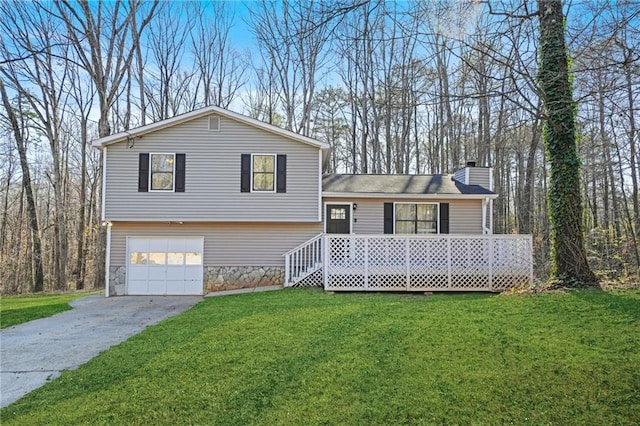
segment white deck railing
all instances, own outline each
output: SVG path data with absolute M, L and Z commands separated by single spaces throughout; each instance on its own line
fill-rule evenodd
M 306 277 L 322 268 L 323 252 L 323 234 L 320 234 L 303 243 L 284 254 L 285 260 L 285 274 L 284 287 L 290 287 Z
M 325 290 L 372 291 L 498 291 L 533 283 L 532 240 L 531 235 L 435 235 L 431 236 L 379 235 L 324 235 L 324 263 L 323 278 Z

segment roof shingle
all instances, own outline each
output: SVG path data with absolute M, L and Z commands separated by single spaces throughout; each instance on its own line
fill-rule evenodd
M 445 195 L 495 195 L 495 193 L 479 185 L 466 185 L 455 180 L 452 175 L 447 174 L 443 175 L 404 175 L 394 174 L 390 175 L 372 174 L 332 174 L 323 176 L 323 191 L 331 193 L 387 194 L 400 194 L 433 195 L 441 194 Z

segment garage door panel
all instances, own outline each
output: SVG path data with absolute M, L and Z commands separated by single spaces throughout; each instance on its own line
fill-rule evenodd
M 167 284 L 167 294 L 172 295 L 186 294 L 185 287 L 185 283 L 182 281 L 178 282 L 172 281 L 168 281 Z
M 129 271 L 129 278 L 134 281 L 146 281 L 148 277 L 148 267 L 144 266 L 130 266 Z
M 130 280 L 128 284 L 128 293 L 131 295 L 138 295 L 149 294 L 148 287 L 148 283 L 145 279 L 145 281 L 134 280 Z
M 197 281 L 202 279 L 202 273 L 203 275 L 202 268 L 200 267 L 188 267 L 188 266 L 184 268 L 184 279 L 188 281 Z
M 149 241 L 147 240 L 135 239 L 129 239 L 128 241 L 129 247 L 129 251 L 132 252 L 148 252 L 149 250 Z
M 167 242 L 167 246 L 171 248 L 171 250 L 178 252 L 185 252 L 187 241 L 183 239 L 168 239 Z M 199 250 L 202 248 L 200 247 L 197 249 Z
M 160 295 L 169 294 L 189 294 L 198 295 L 202 294 L 203 284 L 203 268 L 202 264 L 203 252 L 203 238 L 191 238 L 133 237 L 127 237 L 127 244 L 127 294 L 138 294 Z
M 184 290 L 186 294 L 197 294 L 197 293 L 202 291 L 202 284 L 201 282 L 193 281 L 185 281 L 184 284 Z
M 150 239 L 149 242 L 149 251 L 152 252 L 166 252 L 167 250 L 167 240 L 163 239 Z
M 183 281 L 185 278 L 185 267 L 183 266 L 169 266 L 167 267 L 166 278 L 167 280 L 176 281 Z
M 202 252 L 202 240 L 192 239 L 190 240 L 185 240 L 185 251 L 188 252 Z

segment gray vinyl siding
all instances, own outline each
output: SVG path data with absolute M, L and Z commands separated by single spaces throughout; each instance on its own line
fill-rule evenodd
M 456 171 L 455 171 L 454 175 L 454 179 L 464 184 L 468 184 L 466 182 L 466 168 L 463 168 Z
M 469 167 L 469 180 L 468 185 L 478 185 L 490 190 L 492 190 L 491 185 L 490 176 L 491 172 L 491 168 L 483 167 Z
M 493 190 L 491 183 L 491 178 L 492 168 L 486 167 L 465 167 L 454 172 L 454 179 L 464 184 L 469 185 L 478 185 L 490 190 Z M 467 170 L 468 172 L 468 181 L 467 178 Z
M 382 234 L 384 231 L 384 203 L 391 202 L 413 203 L 428 202 L 444 202 L 449 203 L 450 229 L 450 234 L 482 234 L 482 200 L 428 200 L 428 201 L 417 199 L 350 199 L 324 198 L 325 203 L 338 203 L 352 202 L 357 204 L 357 209 L 353 214 L 352 231 L 357 234 Z
M 107 150 L 105 219 L 111 221 L 234 221 L 317 222 L 319 205 L 319 149 L 231 119 L 220 117 L 220 131 L 208 131 L 209 116 L 147 134 L 139 138 L 110 145 Z M 186 153 L 185 193 L 165 192 L 138 192 L 138 169 L 139 153 Z M 240 193 L 241 154 L 287 154 L 287 193 Z
M 125 222 L 127 223 L 113 222 L 111 233 L 110 266 L 126 266 L 126 237 L 204 237 L 204 266 L 284 266 L 283 254 L 323 231 L 321 223 L 290 223 L 286 224 L 272 223 L 201 223 L 169 224 Z

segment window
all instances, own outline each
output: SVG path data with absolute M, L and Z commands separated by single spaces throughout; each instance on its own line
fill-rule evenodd
M 175 158 L 174 154 L 150 154 L 150 189 L 153 191 L 173 191 L 174 187 L 174 168 Z
M 438 204 L 415 204 L 395 203 L 395 234 L 421 234 L 438 233 Z
M 276 155 L 272 154 L 241 154 L 240 181 L 240 192 L 253 193 L 251 192 L 274 193 L 287 193 L 287 178 L 286 174 L 287 164 L 287 155 L 281 154 Z
M 159 154 L 139 153 L 138 188 L 138 192 L 161 191 L 166 191 L 185 192 L 186 158 L 186 154 L 182 153 L 171 153 Z
M 252 191 L 260 191 L 273 192 L 275 189 L 275 181 L 276 155 L 252 155 Z
M 133 265 L 144 265 L 148 264 L 148 253 L 146 252 L 131 252 L 130 255 L 130 264 Z
M 185 260 L 186 265 L 198 265 L 202 264 L 202 254 L 198 252 L 188 252 L 187 251 Z
M 330 211 L 330 219 L 335 220 L 345 220 L 346 218 L 346 209 L 344 208 L 331 208 Z
M 209 131 L 220 131 L 220 117 L 218 116 L 213 116 L 209 118 Z

